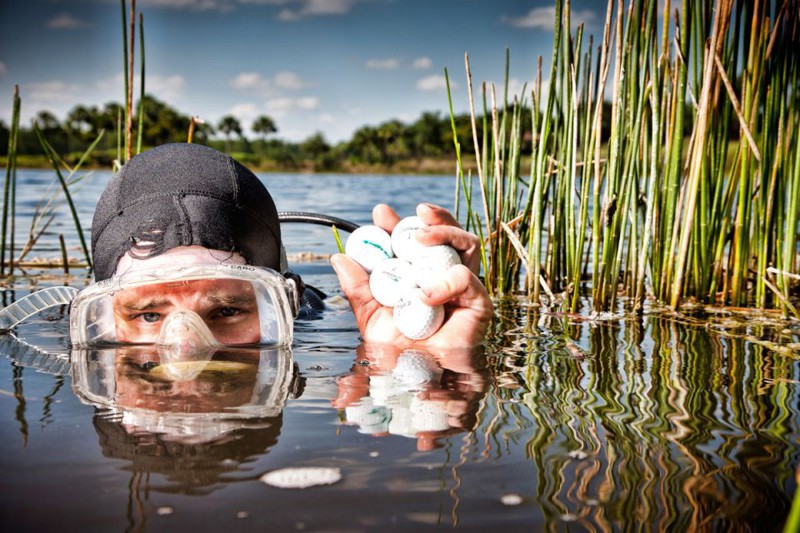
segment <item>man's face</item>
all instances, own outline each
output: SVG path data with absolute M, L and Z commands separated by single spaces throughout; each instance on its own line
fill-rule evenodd
M 219 343 L 229 345 L 258 343 L 260 339 L 260 326 L 258 309 L 252 285 L 248 282 L 239 280 L 210 279 L 162 283 L 118 291 L 113 297 L 113 307 L 117 338 L 120 342 L 137 343 L 152 343 L 157 341 L 163 322 L 170 313 L 181 310 L 190 310 L 200 316 Z

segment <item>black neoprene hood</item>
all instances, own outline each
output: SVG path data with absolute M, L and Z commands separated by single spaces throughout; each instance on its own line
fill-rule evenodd
M 281 242 L 280 225 L 275 204 L 263 183 L 249 170 L 229 156 L 202 145 L 177 143 L 164 145 L 144 152 L 130 159 L 110 181 L 98 202 L 92 224 L 92 251 L 95 279 L 99 281 L 113 276 L 118 261 L 127 251 L 138 257 L 155 256 L 176 247 L 194 245 L 242 254 L 248 264 L 280 269 Z

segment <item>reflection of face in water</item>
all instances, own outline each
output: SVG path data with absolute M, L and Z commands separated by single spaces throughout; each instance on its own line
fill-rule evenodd
M 115 367 L 115 402 L 117 407 L 123 409 L 130 408 L 151 410 L 157 412 L 196 413 L 219 412 L 250 403 L 257 385 L 258 361 L 252 361 L 253 353 L 214 353 L 215 359 L 164 362 L 164 358 L 154 357 L 152 350 L 128 350 L 125 354 L 118 358 Z
M 72 353 L 73 386 L 80 399 L 99 408 L 94 421 L 104 455 L 130 461 L 128 468 L 134 472 L 162 474 L 168 479 L 148 481 L 148 489 L 194 493 L 209 492 L 224 474 L 235 470 L 251 456 L 265 453 L 277 442 L 282 424 L 282 410 L 288 397 L 299 396 L 301 389 L 289 349 L 216 349 L 200 354 L 193 360 L 176 361 L 162 357 L 169 351 L 152 346 L 127 346 L 111 350 L 79 350 Z
M 141 343 L 155 343 L 165 319 L 172 313 L 179 310 L 194 312 L 202 319 L 218 343 L 229 345 L 258 343 L 260 339 L 260 328 L 258 308 L 252 284 L 246 281 L 227 279 L 210 279 L 162 283 L 123 290 L 114 294 L 113 306 L 117 337 L 120 342 Z

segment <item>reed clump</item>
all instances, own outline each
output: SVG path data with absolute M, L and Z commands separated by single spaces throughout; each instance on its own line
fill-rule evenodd
M 492 295 L 523 292 L 531 301 L 578 311 L 587 294 L 594 312 L 614 311 L 624 295 L 627 309 L 641 312 L 648 298 L 676 308 L 687 300 L 710 304 L 775 308 L 796 317 L 799 282 L 798 223 L 800 189 L 800 4 L 796 0 L 762 1 L 667 2 L 659 15 L 657 0 L 608 0 L 603 33 L 596 48 L 581 23 L 573 30 L 568 0 L 557 0 L 555 10 L 553 51 L 546 85 L 542 81 L 542 58 L 533 84 L 509 102 L 507 88 L 498 106 L 495 87 L 482 84 L 483 119 L 476 114 L 468 56 L 466 62 L 480 202 L 473 201 L 471 177 L 459 172 L 458 190 L 467 198 L 466 219 L 482 240 L 485 280 Z M 520 174 L 520 151 L 526 138 L 531 138 L 530 174 Z M 604 106 L 611 125 L 607 140 L 601 137 Z

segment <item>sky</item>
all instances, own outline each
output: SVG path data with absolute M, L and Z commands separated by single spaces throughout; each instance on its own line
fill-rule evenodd
M 464 55 L 469 54 L 477 100 L 481 82 L 495 83 L 498 97 L 502 94 L 506 48 L 510 53 L 510 90 L 518 95 L 524 83 L 535 78 L 539 54 L 547 67 L 552 50 L 554 6 L 552 0 L 137 0 L 136 9 L 144 18 L 146 91 L 184 113 L 215 125 L 227 113 L 237 117 L 246 131 L 258 115 L 270 115 L 277 127 L 276 137 L 296 143 L 320 131 L 330 143 L 348 140 L 356 129 L 394 119 L 410 124 L 428 111 L 449 115 L 444 70 L 449 72 L 455 112 L 469 111 Z M 13 88 L 18 84 L 22 101 L 21 121 L 25 127 L 40 110 L 48 110 L 62 120 L 75 105 L 99 105 L 124 99 L 120 0 L 0 0 L 0 121 L 10 124 Z M 582 20 L 597 40 L 601 34 L 606 5 L 605 1 L 572 1 L 573 25 Z M 136 46 L 136 96 L 138 92 L 139 50 Z

